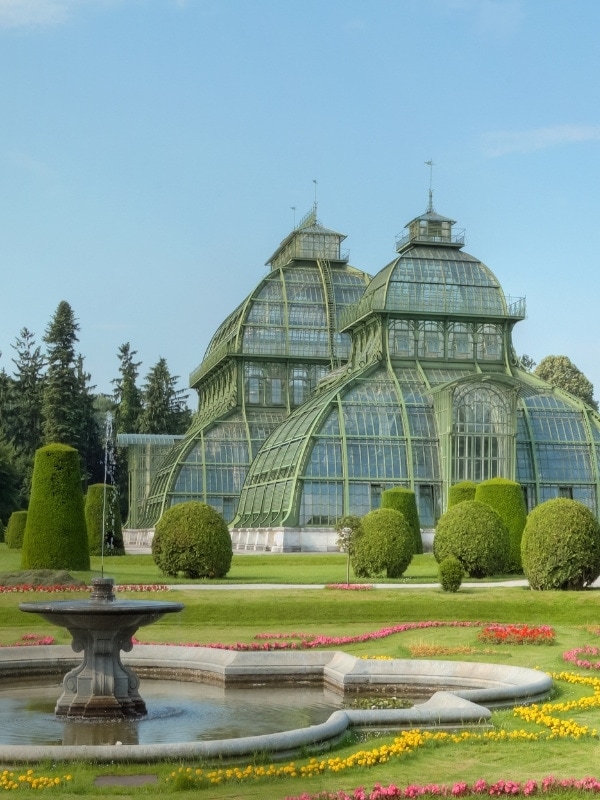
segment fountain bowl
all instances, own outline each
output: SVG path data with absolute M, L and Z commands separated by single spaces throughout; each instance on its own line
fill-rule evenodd
M 183 611 L 184 604 L 175 602 L 116 599 L 114 591 L 114 581 L 110 578 L 93 578 L 90 599 L 62 600 L 19 603 L 20 611 L 37 614 L 52 624 L 68 629 L 72 637 L 73 652 L 83 652 L 83 658 L 63 679 L 63 693 L 56 703 L 55 715 L 89 719 L 138 717 L 147 714 L 146 705 L 138 691 L 139 679 L 133 670 L 122 663 L 120 651 L 130 652 L 133 646 L 133 636 L 139 628 L 154 623 L 165 614 Z
M 125 665 L 142 677 L 210 683 L 225 686 L 287 685 L 297 687 L 308 684 L 321 685 L 344 696 L 400 692 L 406 687 L 434 692 L 430 699 L 409 709 L 357 710 L 336 710 L 324 723 L 278 733 L 227 739 L 154 744 L 81 746 L 63 745 L 0 745 L 0 763 L 34 762 L 49 759 L 54 761 L 89 760 L 100 762 L 150 762 L 164 760 L 220 759 L 225 761 L 250 757 L 257 752 L 268 752 L 279 758 L 328 749 L 353 727 L 392 732 L 404 729 L 435 727 L 456 728 L 489 724 L 491 708 L 538 702 L 549 695 L 553 680 L 545 673 L 528 668 L 473 662 L 426 661 L 398 659 L 382 660 L 361 659 L 340 651 L 239 652 L 209 648 L 136 644 L 124 657 Z M 75 656 L 67 646 L 4 647 L 0 652 L 0 677 L 66 672 L 73 667 Z

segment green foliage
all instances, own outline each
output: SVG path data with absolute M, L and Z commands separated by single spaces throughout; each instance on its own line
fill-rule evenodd
M 449 487 L 448 502 L 448 508 L 465 501 L 471 501 L 475 499 L 475 494 L 477 486 L 473 481 L 463 481 Z
M 84 508 L 90 555 L 125 555 L 125 550 L 123 541 L 119 496 L 116 487 L 101 483 L 89 486 L 85 499 L 85 504 Z M 104 531 L 104 547 L 102 543 Z
M 12 549 L 21 549 L 23 545 L 24 535 L 27 518 L 27 511 L 16 511 L 11 514 L 5 534 L 5 540 L 8 547 Z
M 465 571 L 460 561 L 455 556 L 448 556 L 439 563 L 439 578 L 442 589 L 447 592 L 457 592 L 461 586 Z
M 12 446 L 0 441 L 0 519 L 7 520 L 12 512 L 19 508 L 21 477 L 17 464 L 16 454 Z
M 168 509 L 157 523 L 152 544 L 152 554 L 156 564 L 167 576 L 175 577 L 180 573 L 189 578 L 223 578 L 230 569 L 232 558 L 232 542 L 227 525 L 221 516 L 209 505 L 197 502 L 188 502 L 175 505 Z
M 420 527 L 420 523 L 415 495 L 414 491 L 403 487 L 397 487 L 383 491 L 381 506 L 383 508 L 392 508 L 402 513 L 412 532 L 413 536 L 413 554 L 423 554 L 423 547 Z
M 579 590 L 593 583 L 600 574 L 600 526 L 593 513 L 585 506 L 577 501 L 565 498 L 556 498 L 538 505 L 529 515 L 522 537 L 522 560 L 524 571 L 532 589 L 546 590 L 550 589 Z
M 409 565 L 413 555 L 414 541 L 413 534 L 409 525 L 401 513 L 391 508 L 380 508 L 370 512 L 362 518 L 362 533 L 354 543 L 352 548 L 351 561 L 355 575 L 359 577 L 386 575 L 390 578 L 399 578 Z
M 486 504 L 474 500 L 462 502 L 448 509 L 442 516 L 438 522 L 434 539 L 433 551 L 438 564 L 450 555 L 454 556 L 460 561 L 469 576 L 479 578 L 499 574 L 505 570 L 509 546 L 509 534 L 498 513 Z
M 39 449 L 35 457 L 31 496 L 24 536 L 22 555 L 22 568 L 27 569 L 59 569 L 90 570 L 90 561 L 84 511 L 84 504 L 78 453 L 75 449 L 63 444 L 51 444 Z
M 507 569 L 512 572 L 518 572 L 522 570 L 521 557 L 521 538 L 527 519 L 527 510 L 522 489 L 519 483 L 503 478 L 497 477 L 478 484 L 475 493 L 475 500 L 485 503 L 491 507 L 498 513 L 508 530 L 510 539 L 510 550 L 507 565 Z
M 191 420 L 191 413 L 186 404 L 187 396 L 184 390 L 176 390 L 177 376 L 171 376 L 165 359 L 161 357 L 148 374 L 143 389 L 143 410 L 139 419 L 139 432 L 154 434 L 183 434 L 187 429 Z
M 588 379 L 567 356 L 557 356 L 551 355 L 544 358 L 537 366 L 534 371 L 535 375 L 555 387 L 559 388 L 572 394 L 596 410 L 598 410 L 598 404 L 593 398 L 594 389 L 593 385 Z
M 116 429 L 118 433 L 134 433 L 138 431 L 139 419 L 142 412 L 142 393 L 136 384 L 138 376 L 138 369 L 141 363 L 133 360 L 138 351 L 132 350 L 128 342 L 121 345 L 118 353 L 120 364 L 119 369 L 120 377 L 112 381 L 115 387 L 114 391 Z
M 360 517 L 355 515 L 345 515 L 338 519 L 335 524 L 335 529 L 338 534 L 338 546 L 341 547 L 342 541 L 341 531 L 345 528 L 349 528 L 352 532 L 348 546 L 348 548 L 343 550 L 343 552 L 352 553 L 354 544 L 362 534 L 362 521 Z
M 0 519 L 0 542 L 4 542 L 5 540 L 6 529 L 4 525 Z

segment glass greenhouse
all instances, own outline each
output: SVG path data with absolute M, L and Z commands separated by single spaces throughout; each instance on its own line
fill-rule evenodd
M 446 505 L 449 485 L 464 480 L 481 481 L 498 475 L 520 482 L 529 508 L 554 496 L 573 497 L 598 512 L 600 416 L 583 402 L 522 370 L 512 344 L 512 328 L 525 317 L 525 300 L 508 298 L 493 273 L 479 260 L 463 251 L 464 235 L 454 231 L 455 222 L 434 212 L 431 197 L 427 211 L 407 224 L 405 234 L 397 240 L 397 256 L 372 279 L 350 266 L 339 250 L 343 236 L 320 226 L 314 211 L 286 238 L 269 262 L 272 271 L 219 328 L 191 382 L 200 395 L 199 411 L 187 436 L 173 446 L 157 472 L 143 504 L 142 526 L 151 527 L 167 506 L 196 498 L 215 506 L 231 524 L 234 546 L 245 549 L 294 550 L 336 550 L 333 523 L 344 514 L 362 515 L 379 506 L 382 491 L 397 485 L 415 490 L 422 528 L 433 527 Z

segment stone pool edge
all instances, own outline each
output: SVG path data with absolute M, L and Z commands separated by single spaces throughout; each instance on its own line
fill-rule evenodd
M 320 683 L 338 693 L 374 693 L 388 691 L 395 685 L 418 687 L 441 687 L 428 701 L 409 709 L 337 710 L 323 723 L 305 728 L 234 739 L 155 744 L 78 746 L 0 745 L 0 763 L 24 763 L 51 759 L 55 761 L 91 760 L 99 762 L 141 762 L 184 759 L 233 759 L 268 751 L 274 759 L 297 755 L 299 750 L 317 751 L 326 749 L 342 738 L 351 727 L 393 730 L 413 728 L 474 726 L 487 723 L 491 716 L 490 708 L 537 702 L 547 697 L 552 688 L 552 679 L 546 673 L 528 668 L 475 662 L 393 659 L 387 660 L 361 659 L 340 651 L 262 651 L 240 652 L 209 648 L 163 645 L 135 645 L 132 652 L 122 654 L 123 663 L 133 668 L 139 676 L 206 682 L 226 686 L 245 686 L 288 683 Z M 81 661 L 69 646 L 4 647 L 0 651 L 0 677 L 66 672 Z

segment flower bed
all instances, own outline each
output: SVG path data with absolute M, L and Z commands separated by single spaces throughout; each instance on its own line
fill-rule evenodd
M 350 584 L 342 583 L 340 584 L 327 584 L 325 588 L 328 589 L 339 590 L 362 591 L 366 591 L 373 590 L 374 586 L 370 584 Z
M 481 641 L 492 644 L 508 644 L 512 645 L 531 644 L 539 645 L 548 644 L 554 644 L 555 640 L 555 634 L 554 629 L 549 626 L 544 625 L 540 626 L 531 626 L 524 624 L 500 624 L 494 623 L 485 626 L 478 636 Z
M 568 662 L 572 663 L 578 667 L 583 669 L 596 670 L 600 670 L 600 661 L 590 661 L 589 659 L 580 657 L 582 654 L 586 656 L 596 656 L 600 655 L 600 648 L 593 646 L 586 646 L 579 648 L 575 648 L 567 652 L 563 653 L 563 659 Z
M 0 586 L 0 593 L 60 593 L 83 592 L 90 592 L 93 587 L 86 585 L 78 585 L 74 584 L 56 585 L 21 584 L 17 585 L 12 585 Z M 145 592 L 150 593 L 171 591 L 168 585 L 162 584 L 152 584 L 148 585 L 140 584 L 115 585 L 115 591 L 130 592 Z
M 502 780 L 492 783 L 480 780 L 473 783 L 457 782 L 451 786 L 442 784 L 410 785 L 403 788 L 393 784 L 386 786 L 376 783 L 370 792 L 359 786 L 351 794 L 343 791 L 331 792 L 320 792 L 316 794 L 305 793 L 295 797 L 286 797 L 285 800 L 383 800 L 383 798 L 452 797 L 463 797 L 481 795 L 494 797 L 501 796 L 522 796 L 527 797 L 537 794 L 558 794 L 569 790 L 574 791 L 600 793 L 600 781 L 594 777 L 558 779 L 550 775 L 540 781 L 532 780 L 521 782 Z

